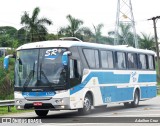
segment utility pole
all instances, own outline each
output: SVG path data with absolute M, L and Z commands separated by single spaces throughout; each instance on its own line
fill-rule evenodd
M 147 20 L 153 20 L 154 30 L 155 38 L 156 46 L 157 60 L 158 71 L 157 72 L 158 78 L 159 80 L 160 66 L 159 53 L 159 47 L 157 34 L 156 23 L 156 22 L 160 17 L 160 16 L 155 16 L 157 17 L 153 17 Z

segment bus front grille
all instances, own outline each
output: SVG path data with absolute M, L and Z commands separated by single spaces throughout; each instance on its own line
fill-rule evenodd
M 48 100 L 52 99 L 52 97 L 26 97 L 25 99 L 29 101 L 39 101 Z

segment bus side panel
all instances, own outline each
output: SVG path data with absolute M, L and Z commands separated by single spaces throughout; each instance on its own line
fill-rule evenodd
M 157 87 L 155 86 L 152 86 L 148 87 L 148 93 L 149 91 L 148 97 L 151 98 L 156 97 L 157 93 Z
M 117 102 L 120 101 L 126 101 L 133 100 L 133 92 L 134 88 L 132 87 L 128 88 L 117 88 L 117 92 L 116 90 L 117 94 L 116 95 L 117 97 Z
M 115 86 L 105 86 L 107 87 L 102 87 L 100 88 L 102 97 L 103 99 L 103 103 L 115 102 L 122 101 L 126 101 L 133 100 L 133 92 L 134 88 L 118 88 Z
M 104 87 L 105 86 L 101 87 L 100 86 L 101 96 L 103 100 L 103 103 L 113 102 L 116 101 L 116 87 L 114 86 L 108 86 Z
M 148 87 L 140 87 L 141 91 L 141 99 L 143 99 L 148 98 Z
M 141 89 L 141 98 L 143 101 L 143 99 L 156 97 L 157 93 L 157 91 L 156 86 L 145 86 L 147 87 L 143 87 L 139 88 Z

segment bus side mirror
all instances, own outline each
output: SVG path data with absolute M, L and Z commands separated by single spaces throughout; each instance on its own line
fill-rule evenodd
M 65 52 L 64 52 L 62 56 L 62 64 L 65 66 L 69 65 L 68 64 L 68 58 L 69 60 L 68 56 L 71 55 L 71 52 L 69 51 Z
M 13 57 L 13 55 L 8 55 L 4 58 L 3 67 L 4 65 L 4 69 L 8 70 L 9 64 L 9 58 Z

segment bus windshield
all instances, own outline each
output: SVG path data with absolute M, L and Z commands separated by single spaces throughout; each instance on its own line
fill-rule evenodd
M 17 54 L 15 68 L 15 87 L 21 87 L 25 88 L 30 87 L 57 87 L 61 86 L 61 87 L 66 84 L 66 73 L 64 67 L 62 63 L 62 56 L 65 51 L 67 51 L 67 49 L 61 48 L 47 48 L 43 49 L 33 49 L 23 50 L 17 51 Z

